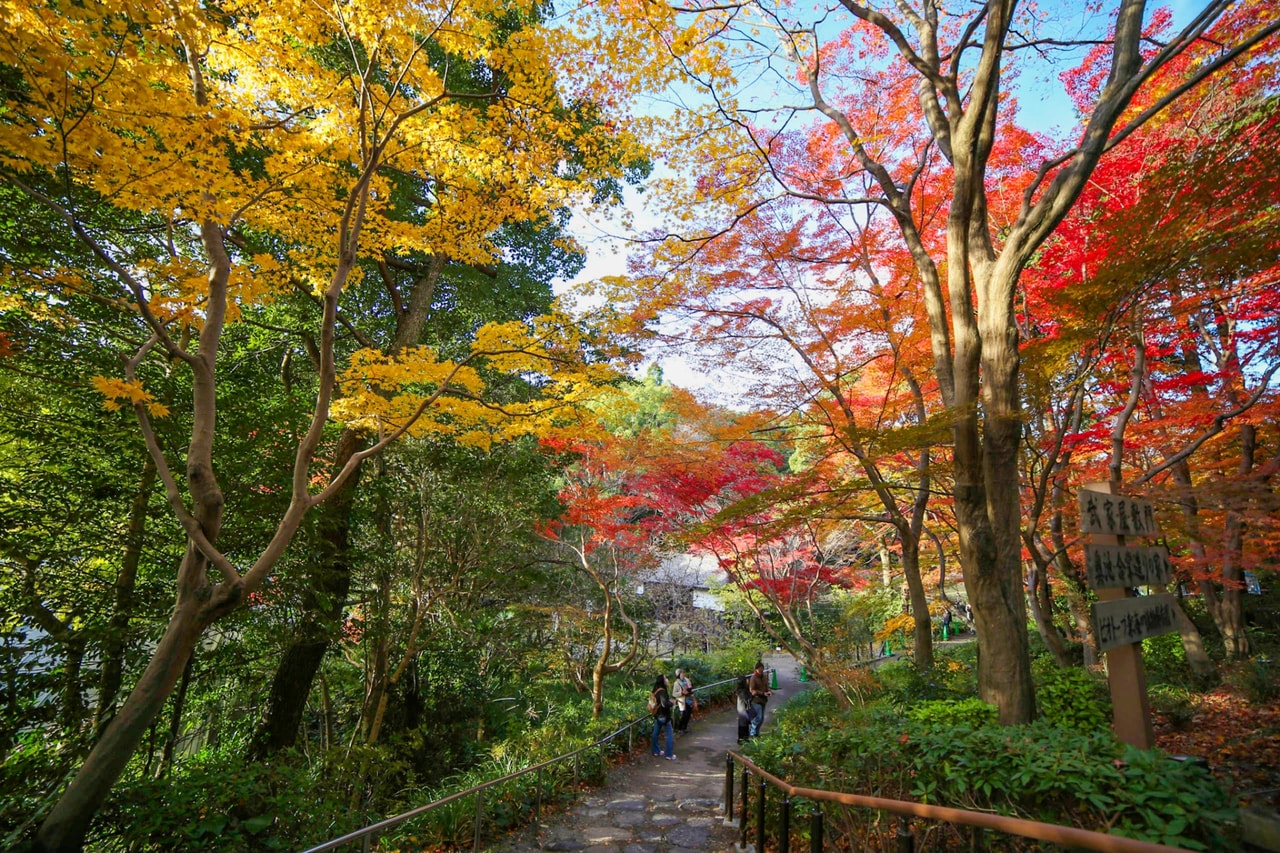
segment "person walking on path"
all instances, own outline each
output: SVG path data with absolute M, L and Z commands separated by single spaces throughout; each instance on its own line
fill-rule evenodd
M 544 810 L 538 823 L 528 825 L 481 848 L 488 853 L 544 853 L 551 850 L 650 853 L 729 853 L 736 850 L 740 836 L 736 820 L 731 826 L 723 822 L 723 790 L 726 749 L 733 749 L 738 716 L 727 707 L 711 708 L 680 741 L 679 762 L 641 760 L 609 767 L 604 787 L 587 793 L 558 814 Z M 776 710 L 792 696 L 815 686 L 813 682 L 799 683 L 790 656 L 774 654 L 763 661 L 777 672 L 778 682 L 769 703 Z M 747 675 L 741 676 L 741 688 L 746 693 Z
M 751 699 L 747 676 L 739 676 L 735 688 L 735 700 L 738 720 L 737 741 L 740 745 L 750 738 L 750 726 L 753 718 L 754 708 Z
M 683 669 L 677 669 L 671 693 L 676 705 L 675 713 L 673 720 L 675 731 L 679 733 L 686 733 L 692 713 L 696 705 L 696 701 L 691 681 Z
M 754 712 L 750 724 L 750 737 L 758 737 L 763 721 L 767 702 L 772 692 L 765 674 L 763 661 L 758 660 L 752 673 L 748 680 L 748 687 Z
M 654 722 L 652 736 L 652 755 L 676 761 L 672 723 L 673 704 L 668 691 L 666 675 L 660 674 L 656 679 L 651 693 Z M 665 731 L 665 749 L 659 749 L 659 737 Z

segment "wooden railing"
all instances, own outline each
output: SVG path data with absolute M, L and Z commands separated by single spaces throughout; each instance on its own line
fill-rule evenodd
M 469 797 L 475 797 L 475 812 L 472 836 L 472 850 L 478 852 L 483 834 L 484 795 L 487 790 L 530 774 L 537 774 L 533 806 L 534 821 L 538 820 L 542 804 L 544 774 L 557 766 L 573 761 L 573 788 L 577 788 L 583 755 L 594 750 L 599 750 L 600 763 L 603 767 L 606 750 L 620 741 L 625 734 L 627 740 L 626 753 L 630 753 L 634 747 L 634 731 L 637 726 L 652 726 L 652 717 L 646 713 L 590 744 L 512 773 L 465 789 L 310 848 L 303 853 L 322 853 L 358 843 L 365 852 L 371 851 L 379 838 L 393 828 L 433 810 Z M 736 677 L 694 687 L 694 692 L 707 691 L 734 682 Z
M 971 827 L 1059 845 L 1067 849 L 1108 853 L 1192 853 L 1184 849 L 1061 825 L 1050 824 L 993 814 L 885 798 L 799 787 L 767 772 L 739 753 L 727 751 L 724 790 L 724 806 L 727 823 L 733 823 L 735 804 L 735 764 L 741 767 L 741 786 L 738 816 L 741 850 L 746 848 L 750 829 L 751 791 L 753 779 L 757 790 L 755 801 L 755 851 L 764 853 L 768 839 L 766 822 L 767 792 L 771 786 L 781 794 L 774 848 L 780 853 L 790 853 L 791 824 L 795 799 L 802 799 L 813 805 L 810 814 L 809 845 L 811 853 L 822 853 L 824 840 L 823 803 L 897 814 L 896 853 L 915 853 L 915 838 L 909 820 L 915 818 Z

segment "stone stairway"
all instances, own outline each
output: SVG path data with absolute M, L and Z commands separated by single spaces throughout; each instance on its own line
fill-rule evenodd
M 536 851 L 582 851 L 586 853 L 677 853 L 737 850 L 738 829 L 725 823 L 722 802 L 725 773 L 725 750 L 736 746 L 737 722 L 735 710 L 730 705 L 696 715 L 687 734 L 676 736 L 676 761 L 651 756 L 647 748 L 637 753 L 630 763 L 611 769 L 606 786 L 584 797 L 561 814 L 547 816 L 543 823 L 490 845 L 488 853 L 532 853 Z M 778 686 L 770 703 L 764 726 L 768 731 L 771 713 L 790 695 L 805 685 L 797 683 L 795 661 L 788 656 L 774 654 L 765 661 L 777 670 Z

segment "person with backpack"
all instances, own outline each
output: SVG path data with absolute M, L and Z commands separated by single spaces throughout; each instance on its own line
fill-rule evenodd
M 750 726 L 753 719 L 753 709 L 747 676 L 738 676 L 735 688 L 735 700 L 738 719 L 738 726 L 737 740 L 740 745 L 750 738 Z
M 660 674 L 656 679 L 650 694 L 648 706 L 654 721 L 652 737 L 652 755 L 676 761 L 674 750 L 674 736 L 672 724 L 672 712 L 673 704 L 670 698 L 666 675 Z M 659 749 L 659 739 L 664 729 L 666 737 L 664 750 Z

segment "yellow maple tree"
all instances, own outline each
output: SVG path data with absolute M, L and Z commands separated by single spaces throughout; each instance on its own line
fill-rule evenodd
M 80 849 L 88 825 L 176 682 L 202 631 L 245 601 L 276 565 L 307 512 L 336 493 L 362 460 L 407 431 L 446 431 L 466 443 L 484 445 L 532 430 L 573 428 L 573 408 L 606 370 L 597 340 L 561 314 L 482 329 L 469 356 L 453 361 L 408 339 L 346 355 L 337 344 L 345 296 L 363 286 L 364 271 L 380 258 L 409 255 L 457 264 L 488 265 L 503 261 L 494 235 L 510 224 L 536 223 L 576 199 L 592 199 L 593 182 L 615 180 L 646 154 L 626 105 L 634 91 L 660 83 L 663 63 L 637 53 L 627 5 L 605 13 L 584 8 L 555 19 L 533 0 L 190 1 L 0 2 L 0 182 L 48 215 L 92 262 L 46 269 L 10 268 L 0 274 L 4 310 L 74 312 L 72 296 L 84 296 L 122 316 L 122 375 L 93 379 L 108 406 L 131 406 L 186 541 L 172 617 L 142 677 L 39 829 L 37 844 L 46 851 Z M 214 439 L 219 405 L 218 359 L 226 328 L 247 311 L 300 292 L 315 301 L 316 402 L 296 448 L 289 501 L 268 544 L 247 563 L 235 563 L 217 547 L 226 499 L 216 474 Z M 377 438 L 324 477 L 315 458 L 331 418 Z M 163 404 L 145 386 L 149 363 L 185 371 L 192 396 Z M 514 374 L 542 393 L 499 406 L 486 399 L 483 375 Z M 163 447 L 150 418 L 167 415 L 166 405 L 180 406 L 192 429 L 182 450 Z

